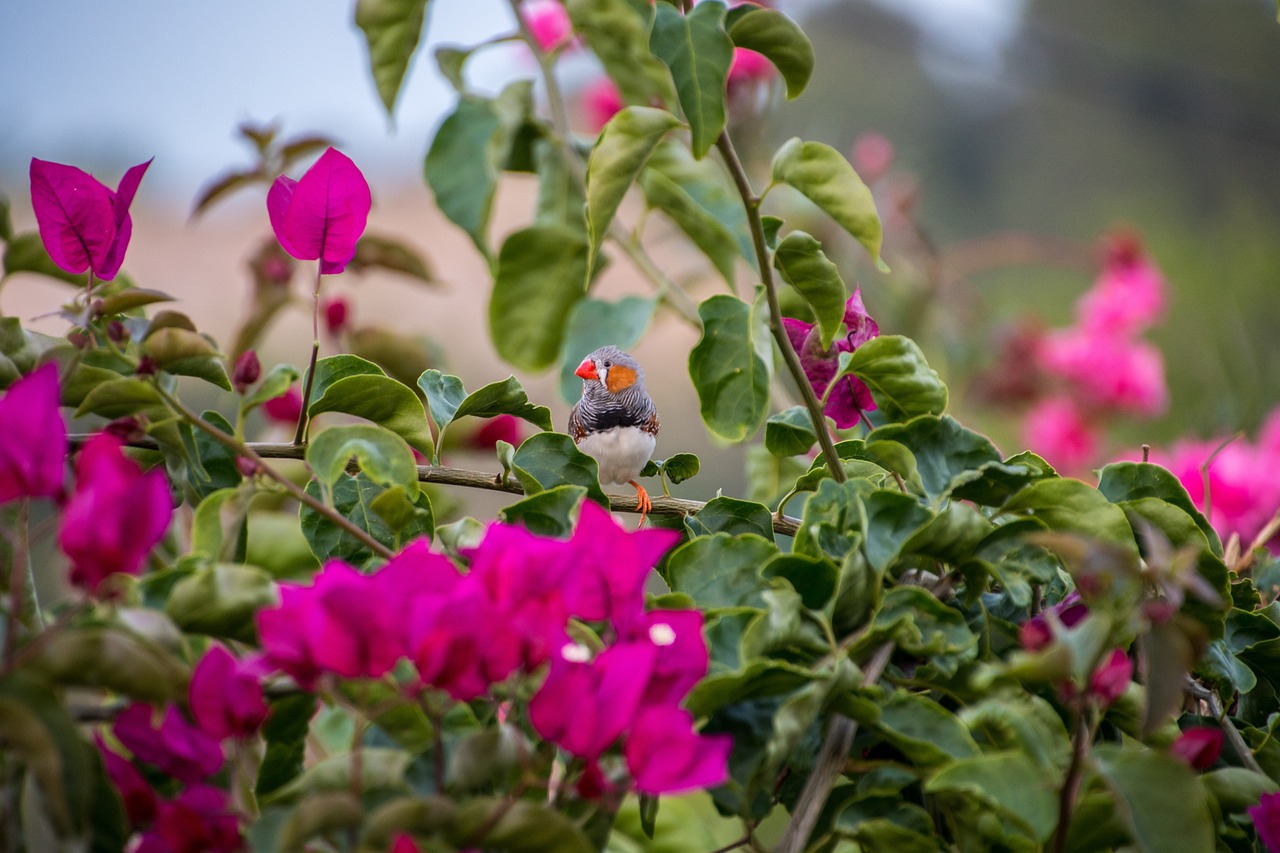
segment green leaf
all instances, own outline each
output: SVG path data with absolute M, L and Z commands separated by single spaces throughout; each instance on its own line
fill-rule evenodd
M 723 28 L 725 6 L 715 0 L 709 0 L 696 6 L 685 16 L 669 5 L 657 3 L 649 44 L 650 49 L 671 71 L 679 101 L 692 132 L 691 148 L 695 157 L 701 160 L 724 130 L 726 119 L 726 83 L 733 56 L 733 43 Z
M 826 257 L 818 240 L 803 231 L 795 231 L 788 234 L 779 244 L 775 252 L 773 262 L 783 279 L 800 293 L 813 309 L 820 330 L 823 349 L 828 349 L 838 334 L 844 319 L 847 288 L 835 264 Z
M 430 535 L 433 522 L 431 514 L 409 523 L 399 531 L 392 530 L 372 505 L 385 490 L 361 474 L 354 478 L 343 475 L 334 485 L 332 491 L 335 510 L 389 549 L 396 549 L 401 541 L 407 541 L 419 535 Z M 302 505 L 299 510 L 302 531 L 312 551 L 320 561 L 336 558 L 360 567 L 367 564 L 374 556 L 368 547 L 309 507 Z M 306 486 L 306 492 L 318 500 L 322 499 L 321 485 L 313 480 Z M 425 492 L 420 491 L 415 505 L 429 510 L 430 505 Z
M 883 736 L 918 765 L 927 766 L 945 765 L 955 760 L 978 756 L 979 750 L 967 730 L 954 715 L 929 698 L 899 690 L 894 692 L 882 705 L 878 728 Z
M 234 530 L 224 529 L 223 509 L 229 501 L 233 501 L 242 494 L 238 488 L 222 488 L 210 492 L 200 501 L 193 514 L 191 550 L 192 554 L 202 554 L 207 560 L 231 559 L 232 555 L 223 553 L 229 537 L 233 543 L 238 537 L 247 509 L 244 500 L 232 505 L 236 507 Z
M 359 272 L 370 270 L 383 270 L 397 272 L 422 284 L 435 285 L 436 281 L 426 261 L 418 251 L 405 242 L 383 235 L 366 233 L 358 241 L 355 254 L 348 263 L 348 270 Z
M 697 201 L 688 187 L 676 182 L 661 172 L 650 168 L 641 173 L 639 182 L 649 206 L 660 210 L 670 218 L 702 252 L 731 288 L 735 282 L 735 263 L 740 251 L 740 245 L 730 228 Z
M 357 416 L 373 422 L 401 437 L 412 447 L 425 454 L 433 453 L 433 444 L 422 401 L 408 386 L 386 376 L 364 374 L 341 378 L 326 387 L 318 398 L 314 396 L 308 412 L 313 417 L 326 412 L 337 412 Z
M 533 147 L 536 168 L 539 178 L 539 185 L 534 224 L 543 225 L 561 225 L 585 233 L 585 191 L 582 180 L 565 162 L 565 156 L 557 145 L 544 138 L 535 143 Z
M 402 749 L 366 746 L 362 749 L 360 762 L 353 763 L 349 754 L 333 755 L 309 767 L 299 776 L 275 791 L 269 802 L 291 801 L 305 795 L 325 792 L 350 792 L 353 784 L 353 764 L 359 767 L 358 789 L 365 793 L 403 790 L 408 787 L 403 776 L 413 756 Z
M 258 797 L 265 797 L 282 787 L 300 774 L 304 766 L 305 744 L 311 719 L 315 714 L 318 704 L 317 697 L 308 693 L 300 693 L 273 700 L 270 705 L 270 711 L 262 731 L 266 747 L 264 758 L 258 772 L 255 792 Z
M 815 557 L 792 553 L 774 556 L 762 569 L 762 577 L 767 578 L 780 577 L 786 579 L 801 597 L 804 607 L 813 610 L 822 610 L 835 593 L 839 572 L 835 564 L 825 557 Z
M 51 632 L 40 646 L 33 668 L 51 682 L 68 687 L 105 688 L 143 701 L 162 703 L 185 695 L 188 672 L 173 656 L 128 630 L 103 625 Z
M 1188 765 L 1170 755 L 1145 749 L 1122 749 L 1105 744 L 1094 751 L 1096 769 L 1114 795 L 1119 811 L 1139 848 L 1150 853 L 1189 853 L 1214 849 L 1214 828 L 1205 791 Z
M 718 533 L 727 533 L 734 536 L 745 533 L 753 533 L 768 540 L 773 538 L 772 514 L 764 505 L 731 497 L 719 496 L 709 501 L 698 513 L 686 517 L 685 525 L 693 537 Z
M 1220 558 L 1223 554 L 1222 544 L 1218 534 L 1195 506 L 1183 484 L 1169 471 L 1157 465 L 1145 463 L 1121 462 L 1105 466 L 1101 471 L 1098 489 L 1109 500 L 1114 503 L 1144 498 L 1157 498 L 1175 506 L 1188 514 L 1203 533 L 1213 553 Z
M 1131 529 L 1123 509 L 1109 502 L 1100 491 L 1080 481 L 1069 479 L 1046 479 L 1034 482 L 1015 494 L 1001 509 L 1001 513 L 1027 514 L 1045 523 L 1051 530 L 1082 534 L 1122 548 L 1130 553 L 1137 550 Z
M 744 4 L 730 10 L 726 20 L 726 29 L 735 46 L 755 51 L 767 57 L 781 74 L 786 83 L 788 100 L 800 95 L 809 82 L 815 61 L 813 47 L 808 37 L 795 22 L 779 11 L 749 4 Z
M 570 437 L 561 433 L 544 432 L 527 438 L 516 451 L 514 458 L 515 474 L 526 494 L 530 495 L 562 485 L 574 485 L 586 488 L 588 497 L 607 508 L 610 504 L 599 483 L 597 463 L 594 459 L 580 452 Z
M 717 247 L 717 257 L 727 238 L 737 250 L 737 254 L 753 266 L 757 261 L 746 214 L 732 177 L 718 158 L 695 159 L 687 146 L 674 140 L 669 140 L 658 146 L 640 179 L 643 188 L 647 175 L 658 174 L 688 198 L 688 202 L 704 212 L 708 220 L 724 230 L 725 234 L 703 241 L 695 229 L 686 228 L 672 210 L 663 208 L 708 256 L 712 257 L 709 247 Z M 728 283 L 734 283 L 731 252 L 716 265 Z
M 3 260 L 4 278 L 19 272 L 30 272 L 50 277 L 77 287 L 84 288 L 87 284 L 87 275 L 67 273 L 53 263 L 44 247 L 42 240 L 37 232 L 28 232 L 14 235 L 6 242 Z
M 456 828 L 453 837 L 459 847 L 472 844 L 478 847 L 515 853 L 544 853 L 549 850 L 558 853 L 594 853 L 597 847 L 591 843 L 575 823 L 560 812 L 528 800 L 502 801 L 490 798 L 475 797 L 459 808 Z
M 661 62 L 649 52 L 648 43 L 653 10 L 641 4 L 634 4 L 624 0 L 566 0 L 565 4 L 574 32 L 582 37 L 604 67 L 609 77 L 618 87 L 626 103 L 648 105 L 656 100 L 661 103 L 670 100 L 672 93 L 670 78 Z
M 260 609 L 277 605 L 279 601 L 278 589 L 271 576 L 262 569 L 249 565 L 218 563 L 207 568 L 199 569 L 179 581 L 173 588 L 164 606 L 165 612 L 183 631 L 248 642 L 254 641 L 256 634 L 255 614 Z
M 804 406 L 795 406 L 769 417 L 765 426 L 765 447 L 775 456 L 783 457 L 807 454 L 817 440 L 808 411 Z
M 819 207 L 863 245 L 875 261 L 879 262 L 882 237 L 881 224 L 872 194 L 843 155 L 834 148 L 819 142 L 806 142 L 794 137 L 777 150 L 772 163 L 772 174 L 774 181 L 790 185 Z
M 621 202 L 656 146 L 668 132 L 679 125 L 679 119 L 664 110 L 632 105 L 621 110 L 610 119 L 601 131 L 589 156 L 586 174 L 586 210 L 590 249 L 589 263 L 599 250 Z
M 164 404 L 155 388 L 147 381 L 134 377 L 125 377 L 101 382 L 92 388 L 84 397 L 75 413 L 76 417 L 91 413 L 113 419 L 135 414 L 148 409 L 163 409 Z
M 554 363 L 561 349 L 566 320 L 575 304 L 582 297 L 588 269 L 589 244 L 581 233 L 563 226 L 534 226 L 512 233 L 503 244 L 498 259 L 494 287 L 489 308 L 489 330 L 499 354 L 507 362 L 525 370 L 540 371 Z
M 443 122 L 433 139 L 424 164 L 424 175 L 442 213 L 467 233 L 485 257 L 491 257 L 486 235 L 499 175 L 510 154 L 517 131 L 532 111 L 531 86 L 530 81 L 518 81 L 511 84 L 495 99 L 463 95 L 454 111 Z
M 488 384 L 466 396 L 454 411 L 451 421 L 466 416 L 489 418 L 504 414 L 509 414 L 533 424 L 543 431 L 550 431 L 553 427 L 549 408 L 529 403 L 527 395 L 520 382 L 513 376 L 506 379 Z
M 867 437 L 868 445 L 880 441 L 892 441 L 904 446 L 912 453 L 921 482 L 930 497 L 939 500 L 946 497 L 956 479 L 989 463 L 998 463 L 1001 457 L 993 444 L 985 436 L 964 427 L 951 416 L 927 414 L 915 417 L 905 423 L 882 426 L 872 431 Z
M 1015 751 L 985 754 L 961 759 L 944 767 L 926 783 L 925 793 L 976 796 L 984 809 L 997 811 L 1006 819 L 1024 828 L 1032 839 L 1044 843 L 1052 833 L 1058 821 L 1057 776 L 1049 776 L 1025 755 Z
M 700 459 L 693 453 L 678 453 L 663 461 L 659 467 L 660 475 L 677 485 L 696 476 L 700 470 Z
M 922 414 L 941 414 L 947 406 L 949 392 L 937 373 L 930 367 L 915 342 L 903 336 L 886 335 L 873 338 L 850 353 L 840 353 L 838 375 L 853 373 L 867 385 L 880 411 L 892 421 L 905 421 Z
M 667 581 L 672 591 L 689 593 L 701 608 L 746 606 L 763 607 L 765 602 L 761 595 L 766 587 L 759 574 L 761 567 L 779 551 L 772 541 L 750 532 L 736 537 L 724 532 L 693 539 L 672 552 L 667 563 Z
M 332 486 L 345 472 L 348 463 L 354 456 L 361 471 L 374 482 L 386 486 L 401 486 L 412 498 L 418 491 L 417 467 L 410 447 L 396 434 L 378 426 L 363 424 L 348 424 L 328 428 L 313 436 L 307 445 L 305 457 L 315 476 L 322 483 Z
M 703 336 L 690 353 L 689 372 L 699 396 L 702 418 L 713 433 L 729 441 L 741 441 L 756 431 L 768 413 L 770 365 L 760 354 L 760 342 L 764 334 L 757 326 L 752 307 L 738 298 L 722 294 L 711 297 L 700 304 L 698 311 L 703 323 Z
M 88 812 L 93 782 L 91 752 L 59 698 L 41 681 L 21 671 L 13 671 L 0 681 L 0 736 L 5 744 L 6 757 L 20 761 L 39 786 L 46 815 L 59 835 L 65 837 L 80 834 L 87 828 Z M 11 811 L 6 822 L 8 831 L 14 834 L 19 830 L 17 816 Z
M 539 492 L 504 508 L 500 513 L 502 520 L 511 524 L 520 524 L 536 535 L 555 537 L 567 536 L 574 529 L 571 516 L 587 493 L 587 488 L 575 485 L 561 485 Z
M 897 586 L 887 591 L 870 627 L 869 636 L 859 645 L 867 646 L 878 645 L 886 639 L 892 639 L 898 647 L 912 654 L 932 657 L 965 653 L 975 648 L 977 637 L 969 630 L 963 613 L 943 603 L 923 588 L 916 586 Z
M 288 364 L 277 364 L 270 369 L 260 382 L 255 390 L 245 400 L 243 405 L 246 413 L 270 400 L 285 394 L 288 390 L 298 379 L 300 374 L 297 368 Z
M 383 369 L 369 360 L 351 354 L 342 354 L 318 359 L 315 368 L 315 377 L 312 383 L 311 401 L 319 399 L 334 382 L 347 377 L 364 375 L 385 376 Z
M 370 506 L 382 521 L 397 535 L 407 528 L 411 529 L 415 535 L 422 535 L 423 531 L 430 538 L 434 531 L 434 516 L 429 499 L 425 492 L 419 491 L 413 500 L 402 486 L 395 486 L 388 489 L 370 502 Z
M 130 287 L 107 296 L 102 299 L 101 314 L 105 316 L 111 316 L 125 313 L 144 306 L 161 302 L 173 301 L 175 297 L 158 290 Z
M 428 0 L 357 0 L 354 23 L 364 32 L 369 52 L 370 66 L 378 93 L 389 116 L 393 114 L 397 98 L 410 63 L 416 50 L 423 31 Z
M 575 303 L 569 314 L 561 347 L 559 389 L 563 400 L 573 403 L 581 396 L 582 381 L 574 372 L 577 366 L 586 355 L 603 346 L 613 344 L 624 350 L 638 342 L 651 322 L 657 306 L 657 299 L 634 296 L 626 296 L 615 302 L 586 298 Z

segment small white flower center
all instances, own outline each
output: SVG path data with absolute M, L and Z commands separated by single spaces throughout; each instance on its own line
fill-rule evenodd
M 572 643 L 566 643 L 560 650 L 561 657 L 565 660 L 570 662 L 583 663 L 588 662 L 591 656 L 590 651 L 585 645 Z
M 673 628 L 669 624 L 663 623 L 657 623 L 649 628 L 649 637 L 654 644 L 661 647 L 670 646 L 676 641 L 676 634 Z

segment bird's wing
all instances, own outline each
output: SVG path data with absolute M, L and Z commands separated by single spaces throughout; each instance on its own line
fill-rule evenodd
M 656 437 L 659 433 L 660 423 L 656 411 L 654 411 L 646 422 L 640 425 L 641 430 Z
M 579 417 L 580 402 L 575 403 L 570 412 L 568 422 L 567 431 L 577 445 L 586 435 L 586 430 Z

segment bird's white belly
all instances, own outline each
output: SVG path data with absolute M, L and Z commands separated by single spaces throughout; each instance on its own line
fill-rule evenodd
M 616 427 L 587 435 L 578 444 L 578 449 L 596 459 L 599 466 L 599 481 L 606 484 L 623 484 L 635 479 L 652 456 L 656 443 L 656 437 L 636 426 Z

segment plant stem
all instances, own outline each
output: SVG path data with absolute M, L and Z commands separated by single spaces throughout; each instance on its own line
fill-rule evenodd
M 768 249 L 759 210 L 760 200 L 753 192 L 744 168 L 726 130 L 718 137 L 716 144 L 740 194 L 746 210 L 761 280 L 764 287 L 770 314 L 770 329 L 790 374 L 799 388 L 803 402 L 809 413 L 817 437 L 832 477 L 841 483 L 847 478 L 831 438 L 821 404 L 785 331 Z
M 202 430 L 212 438 L 237 454 L 253 462 L 261 472 L 281 485 L 290 496 L 312 509 L 355 538 L 379 556 L 388 559 L 393 556 L 393 552 L 365 531 L 332 508 L 308 494 L 285 476 L 264 462 L 263 458 L 250 445 L 222 431 L 202 418 L 166 392 L 157 383 L 153 386 L 172 408 L 192 425 Z M 289 458 L 303 458 L 304 448 L 294 445 L 297 455 Z
M 1075 712 L 1075 729 L 1073 735 L 1073 748 L 1070 761 L 1060 794 L 1059 803 L 1059 819 L 1055 832 L 1051 849 L 1056 853 L 1064 853 L 1068 835 L 1071 816 L 1082 779 L 1085 759 L 1090 739 L 1088 726 L 1084 709 L 1080 708 Z
M 317 274 L 313 294 L 313 343 L 302 396 L 302 408 L 293 441 L 294 445 L 302 445 L 306 436 L 309 419 L 308 413 L 320 343 L 319 334 L 319 295 L 322 278 L 321 272 L 323 260 L 317 260 Z
M 29 499 L 24 498 L 19 501 L 16 524 L 15 536 L 12 542 L 11 562 L 8 580 L 10 596 L 9 607 L 6 622 L 4 653 L 4 663 L 6 671 L 10 668 L 17 645 L 19 628 L 21 623 L 24 606 L 24 590 L 28 577 L 28 543 Z M 34 608 L 38 613 L 38 602 Z

